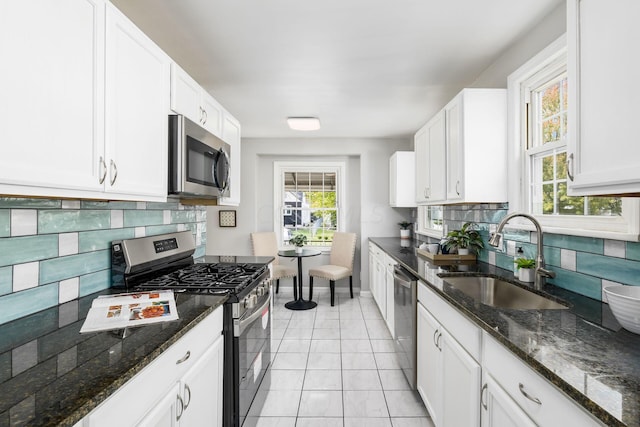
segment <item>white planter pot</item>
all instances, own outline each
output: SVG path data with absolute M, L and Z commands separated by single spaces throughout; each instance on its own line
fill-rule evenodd
M 301 246 L 295 246 L 295 252 L 298 253 L 302 253 L 303 249 L 303 247 Z
M 533 282 L 535 277 L 535 269 L 527 268 L 521 268 L 519 269 L 518 270 L 518 278 L 520 281 L 527 282 Z
M 469 248 L 458 248 L 458 254 L 461 255 L 469 255 L 470 251 Z
M 401 239 L 409 239 L 410 237 L 411 230 L 407 229 L 401 229 L 400 231 L 400 235 Z

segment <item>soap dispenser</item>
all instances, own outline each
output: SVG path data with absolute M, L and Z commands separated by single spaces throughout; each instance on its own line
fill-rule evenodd
M 522 247 L 517 247 L 516 252 L 514 256 L 513 272 L 517 275 L 518 273 L 518 267 L 516 261 L 517 259 L 522 258 L 524 257 L 524 253 Z

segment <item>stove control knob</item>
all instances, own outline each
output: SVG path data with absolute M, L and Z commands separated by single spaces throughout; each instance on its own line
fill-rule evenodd
M 250 309 L 254 307 L 256 307 L 255 306 L 257 302 L 257 296 L 254 294 L 252 294 L 245 298 L 246 302 L 245 306 Z
M 262 286 L 258 286 L 256 292 L 258 297 L 265 295 L 265 288 Z

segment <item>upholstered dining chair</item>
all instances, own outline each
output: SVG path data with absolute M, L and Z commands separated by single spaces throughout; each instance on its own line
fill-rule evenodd
M 256 256 L 270 256 L 274 257 L 271 279 L 276 281 L 276 293 L 278 293 L 280 279 L 292 277 L 293 281 L 294 299 L 297 299 L 297 272 L 296 268 L 279 265 L 278 246 L 275 232 L 253 232 L 251 236 L 253 247 L 253 254 Z
M 334 232 L 330 256 L 330 264 L 314 267 L 309 269 L 310 280 L 309 281 L 309 300 L 312 300 L 313 286 L 313 281 L 314 277 L 322 278 L 329 280 L 331 297 L 331 306 L 334 306 L 335 292 L 335 281 L 349 277 L 350 296 L 353 298 L 353 285 L 352 281 L 353 265 L 356 243 L 356 234 L 345 232 Z

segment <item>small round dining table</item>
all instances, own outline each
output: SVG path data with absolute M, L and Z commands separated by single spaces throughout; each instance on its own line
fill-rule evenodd
M 292 310 L 306 310 L 314 308 L 318 305 L 316 302 L 309 300 L 304 300 L 302 297 L 303 280 L 302 279 L 302 258 L 311 257 L 320 255 L 322 251 L 311 249 L 304 249 L 300 252 L 293 250 L 283 250 L 278 252 L 278 255 L 282 257 L 293 257 L 297 258 L 298 268 L 298 299 L 290 301 L 285 304 L 285 307 Z

